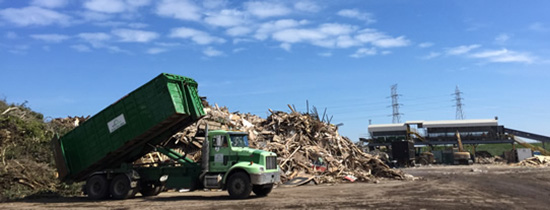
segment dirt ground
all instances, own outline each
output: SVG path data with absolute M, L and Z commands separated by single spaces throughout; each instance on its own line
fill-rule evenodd
M 471 166 L 428 166 L 404 169 L 406 172 L 422 179 L 414 181 L 395 181 L 387 180 L 376 183 L 352 183 L 328 185 L 309 185 L 297 187 L 278 187 L 267 197 L 258 197 L 254 196 L 245 200 L 230 200 L 225 192 L 166 192 L 154 197 L 144 197 L 138 196 L 132 199 L 124 200 L 91 201 L 84 197 L 26 199 L 20 201 L 0 204 L 0 209 L 37 209 L 41 208 L 58 209 L 180 209 L 319 209 L 468 209 L 548 209 L 550 205 L 550 168 L 537 168 L 489 165 L 475 165 Z

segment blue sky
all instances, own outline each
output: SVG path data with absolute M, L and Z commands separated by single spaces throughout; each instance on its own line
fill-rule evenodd
M 41 0 L 19 1 L 0 0 L 0 97 L 14 103 L 28 102 L 28 106 L 51 117 L 92 115 L 162 72 L 184 75 L 199 81 L 199 95 L 207 96 L 210 102 L 229 107 L 231 111 L 249 112 L 266 117 L 268 109 L 288 111 L 287 104 L 294 104 L 299 111 L 306 111 L 306 101 L 333 116 L 332 123 L 344 123 L 339 132 L 355 141 L 366 135 L 369 118 L 375 124 L 391 123 L 390 86 L 397 83 L 402 120 L 451 120 L 456 117 L 452 93 L 457 85 L 463 93 L 465 119 L 490 119 L 498 115 L 500 124 L 511 128 L 549 135 L 550 80 L 550 1 L 413 1 L 401 0 L 389 1 L 351 0 L 347 1 L 277 0 L 273 1 L 173 0 Z

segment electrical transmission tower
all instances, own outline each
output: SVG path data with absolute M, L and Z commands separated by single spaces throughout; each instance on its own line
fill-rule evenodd
M 462 93 L 459 89 L 458 85 L 457 84 L 455 91 L 455 93 L 453 94 L 455 97 L 454 101 L 457 103 L 454 105 L 456 108 L 456 117 L 454 117 L 458 120 L 463 120 L 464 118 L 464 113 L 462 107 L 464 104 L 462 103 L 463 99 L 461 95 Z
M 393 115 L 392 123 L 400 123 L 401 121 L 400 116 L 403 114 L 399 112 L 399 106 L 402 105 L 398 103 L 399 94 L 397 94 L 397 84 L 395 84 L 391 86 L 391 88 L 392 110 L 393 110 L 392 117 Z

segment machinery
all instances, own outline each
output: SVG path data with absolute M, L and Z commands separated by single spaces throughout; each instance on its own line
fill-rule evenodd
M 392 157 L 393 160 L 396 161 L 396 165 L 402 167 L 414 166 L 415 164 L 415 153 L 414 142 L 407 140 L 405 141 L 395 141 L 391 143 Z
M 161 74 L 152 80 L 101 111 L 62 137 L 52 140 L 56 165 L 60 179 L 65 182 L 85 182 L 83 192 L 93 199 L 125 199 L 135 196 L 138 192 L 145 196 L 156 196 L 165 188 L 197 190 L 198 189 L 227 189 L 231 198 L 247 198 L 252 191 L 259 196 L 265 196 L 270 193 L 274 183 L 280 182 L 280 172 L 275 153 L 249 148 L 247 133 L 221 130 L 211 131 L 205 128 L 201 162 L 196 162 L 170 148 L 165 147 L 172 135 L 196 122 L 205 115 L 197 90 L 198 84 L 190 78 L 169 74 Z M 143 164 L 133 164 L 139 158 L 152 151 L 157 151 L 169 157 L 171 161 Z
M 538 146 L 535 146 L 524 141 L 518 138 L 514 135 L 512 134 L 508 134 L 514 141 L 523 146 L 526 148 L 530 148 L 533 151 L 539 151 L 541 155 L 550 156 L 550 152 L 549 152 L 543 148 Z
M 457 165 L 459 164 L 464 165 L 468 165 L 473 163 L 473 161 L 471 159 L 471 155 L 469 152 L 465 151 L 463 147 L 462 142 L 460 135 L 460 134 L 457 130 L 456 134 L 458 145 L 458 147 L 455 152 L 455 150 L 453 150 L 453 154 L 454 164 Z
M 435 163 L 435 159 L 434 155 L 431 151 L 427 151 L 417 154 L 416 159 L 416 163 L 422 164 L 423 165 L 427 165 Z M 413 141 L 412 135 L 416 136 L 421 142 L 428 143 L 428 141 L 426 141 L 424 137 L 421 136 L 421 135 L 414 131 L 411 131 L 411 129 L 408 124 L 406 125 L 407 129 L 407 138 L 412 141 Z M 427 148 L 431 148 L 431 145 L 427 145 L 430 146 Z

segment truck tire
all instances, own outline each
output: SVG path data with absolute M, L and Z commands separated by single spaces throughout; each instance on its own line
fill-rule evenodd
M 227 183 L 227 187 L 230 197 L 236 199 L 241 199 L 248 198 L 252 190 L 252 187 L 251 182 L 249 177 L 246 173 L 242 172 L 236 172 L 230 176 Z
M 163 188 L 163 186 L 158 184 L 145 184 L 143 185 L 142 186 L 140 192 L 144 197 L 152 196 L 156 196 L 156 195 L 160 194 Z
M 109 183 L 105 176 L 103 175 L 94 175 L 87 180 L 86 185 L 86 192 L 89 198 L 97 200 L 101 199 L 105 199 L 109 197 Z
M 132 197 L 134 190 L 131 186 L 131 181 L 129 177 L 125 174 L 119 174 L 111 181 L 109 189 L 111 195 L 113 199 L 126 199 Z
M 266 196 L 272 191 L 273 185 L 274 184 L 268 184 L 264 185 L 254 185 L 252 189 L 252 190 L 256 195 L 261 197 Z

